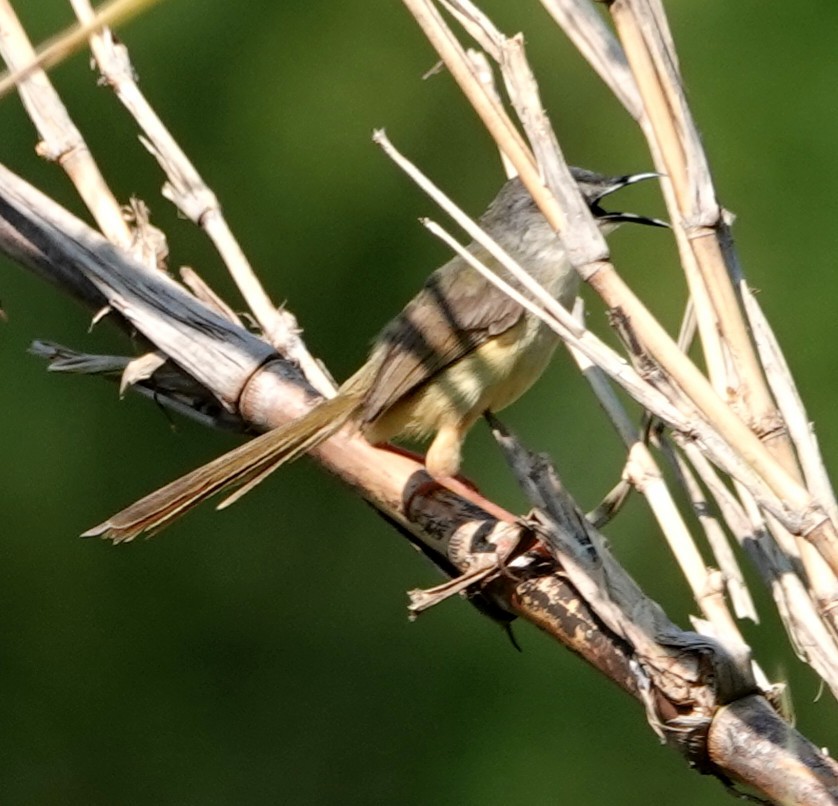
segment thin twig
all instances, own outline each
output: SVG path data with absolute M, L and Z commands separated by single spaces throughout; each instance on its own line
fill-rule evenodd
M 98 7 L 95 15 L 82 25 L 71 25 L 41 48 L 38 54 L 25 64 L 0 76 L 0 97 L 2 97 L 37 70 L 45 70 L 59 63 L 83 47 L 90 35 L 107 26 L 115 26 L 141 13 L 160 0 L 108 0 Z
M 23 104 L 42 138 L 37 150 L 41 156 L 60 165 L 68 175 L 102 231 L 112 242 L 128 249 L 134 241 L 119 204 L 107 185 L 80 132 L 73 122 L 43 69 L 34 66 L 21 71 L 18 87 Z M 37 56 L 9 1 L 0 0 L 0 52 L 9 67 L 14 71 L 34 63 Z

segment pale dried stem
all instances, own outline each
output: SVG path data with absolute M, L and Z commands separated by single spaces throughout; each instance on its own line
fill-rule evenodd
M 838 520 L 838 506 L 833 488 L 828 476 L 813 427 L 809 419 L 778 341 L 757 300 L 748 287 L 743 283 L 740 290 L 748 319 L 767 378 L 793 442 L 808 486 L 816 496 L 833 514 L 833 519 Z
M 542 4 L 555 21 L 635 120 L 639 122 L 647 117 L 633 76 L 621 47 L 592 4 L 573 0 L 541 0 Z
M 225 220 L 218 200 L 140 91 L 125 46 L 115 42 L 110 31 L 106 29 L 91 37 L 91 48 L 103 77 L 145 134 L 142 140 L 168 178 L 162 193 L 188 218 L 203 229 L 215 246 L 267 340 L 283 354 L 300 364 L 312 384 L 318 391 L 327 396 L 334 394 L 334 383 L 310 354 L 300 338 L 296 319 L 289 313 L 276 307 L 270 299 Z M 93 18 L 93 10 L 88 0 L 71 0 L 76 14 L 84 24 Z
M 697 520 L 703 528 L 709 545 L 720 570 L 737 618 L 748 618 L 755 622 L 759 621 L 756 609 L 723 528 L 717 517 L 711 511 L 706 497 L 689 465 L 681 454 L 672 449 L 669 441 L 663 441 L 660 447 L 676 472 L 677 477 L 689 499 Z
M 722 525 L 709 508 L 706 496 L 684 456 L 672 449 L 668 439 L 653 429 L 650 434 L 653 442 L 664 454 L 675 471 L 677 479 L 689 499 L 697 520 L 701 524 L 720 570 L 737 618 L 749 618 L 755 622 L 759 621 L 758 614 Z M 686 353 L 694 338 L 697 325 L 695 301 L 689 298 L 679 331 L 677 344 Z M 754 663 L 756 673 L 763 674 Z
M 714 384 L 721 394 L 733 389 L 733 403 L 758 435 L 765 437 L 769 449 L 799 486 L 801 475 L 788 437 L 781 432 L 782 422 L 770 394 L 747 330 L 739 301 L 731 281 L 732 267 L 725 262 L 731 251 L 722 244 L 728 237 L 697 130 L 686 103 L 671 38 L 663 10 L 658 0 L 618 0 L 609 7 L 636 78 L 659 145 L 667 164 L 667 172 L 674 186 L 680 220 L 685 227 L 720 330 L 727 348 L 728 365 L 718 366 L 715 361 L 709 364 Z
M 640 126 L 646 136 L 656 166 L 663 172 L 666 168 L 654 131 L 646 114 L 636 83 L 621 46 L 592 5 L 572 0 L 542 0 L 543 5 Z M 673 230 L 691 293 L 691 300 L 678 342 L 679 348 L 685 353 L 692 338 L 693 323 L 698 321 L 706 360 L 710 366 L 724 368 L 726 364 L 715 316 L 684 227 L 674 225 Z M 733 580 L 742 577 L 735 562 L 731 565 L 724 563 L 732 599 L 738 613 L 755 616 L 748 592 Z M 678 210 L 673 185 L 665 177 L 661 183 L 668 210 Z M 710 542 L 724 540 L 723 535 L 716 535 L 712 527 L 704 523 Z
M 96 14 L 83 25 L 74 25 L 70 26 L 41 47 L 37 55 L 20 66 L 4 73 L 0 77 L 0 98 L 12 90 L 37 70 L 45 70 L 64 60 L 83 47 L 91 34 L 108 25 L 117 25 L 153 6 L 159 0 L 107 0 L 96 9 Z
M 467 54 L 477 77 L 484 87 L 487 93 L 493 98 L 500 108 L 502 108 L 502 101 L 496 86 L 494 72 L 485 53 L 472 49 L 468 49 Z M 509 178 L 517 175 L 515 168 L 503 150 L 498 149 L 499 157 L 504 168 L 505 175 Z
M 21 99 L 42 140 L 38 147 L 38 153 L 43 157 L 60 165 L 66 172 L 103 233 L 114 243 L 126 249 L 132 245 L 132 235 L 124 219 L 118 202 L 105 181 L 82 136 L 43 70 L 31 66 L 18 86 Z M 0 53 L 11 70 L 15 71 L 35 63 L 36 53 L 8 0 L 0 0 Z
M 742 647 L 745 642 L 729 611 L 716 583 L 716 574 L 706 566 L 657 464 L 602 370 L 576 349 L 569 346 L 570 352 L 627 449 L 627 462 L 622 474 L 645 498 L 703 614 L 713 625 L 713 635 L 728 646 Z M 728 551 L 728 563 L 722 566 L 726 579 L 741 581 L 741 574 Z M 742 584 L 743 593 L 732 600 L 755 619 L 753 605 Z M 582 307 L 578 306 L 576 320 L 582 323 Z M 699 519 L 709 536 L 711 524 Z
M 542 4 L 553 17 L 580 52 L 609 87 L 640 127 L 646 138 L 655 167 L 662 173 L 661 188 L 666 205 L 672 218 L 673 228 L 680 259 L 695 307 L 706 361 L 713 369 L 724 367 L 726 361 L 716 317 L 694 255 L 687 232 L 681 220 L 674 188 L 666 173 L 667 165 L 645 109 L 635 80 L 620 44 L 592 4 L 573 0 L 542 0 Z
M 547 220 L 564 222 L 563 213 L 552 194 L 544 187 L 531 151 L 493 92 L 486 88 L 465 50 L 443 20 L 433 3 L 428 0 L 403 0 L 405 4 L 416 20 L 490 133 L 496 141 L 501 152 L 505 154 L 541 209 L 551 211 Z M 563 229 L 560 223 L 556 229 Z
M 796 563 L 782 550 L 769 532 L 758 507 L 746 489 L 739 492 L 744 504 L 730 491 L 704 456 L 695 445 L 679 439 L 681 447 L 715 502 L 735 539 L 750 556 L 755 567 L 771 591 L 788 635 L 799 657 L 810 665 L 824 680 L 838 698 L 838 647 L 831 631 L 824 623 L 818 609 L 795 567 Z
M 502 35 L 492 22 L 490 18 L 472 3 L 467 0 L 440 0 L 440 4 L 456 19 L 464 29 L 487 54 L 495 61 L 499 61 L 500 53 L 497 43 L 502 39 Z

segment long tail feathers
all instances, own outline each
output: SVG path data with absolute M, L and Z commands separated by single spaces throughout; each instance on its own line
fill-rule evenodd
M 359 404 L 358 396 L 345 392 L 321 403 L 305 415 L 279 428 L 269 431 L 166 485 L 117 513 L 101 524 L 85 532 L 83 537 L 100 536 L 119 542 L 131 540 L 143 532 L 153 534 L 184 513 L 216 493 L 233 485 L 240 488 L 222 502 L 221 507 L 231 504 L 259 483 L 280 466 L 297 458 L 326 440 L 341 428 L 355 413 Z

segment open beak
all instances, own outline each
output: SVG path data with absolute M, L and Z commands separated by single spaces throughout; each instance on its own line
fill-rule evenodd
M 598 220 L 610 221 L 616 223 L 628 222 L 652 226 L 669 228 L 671 226 L 666 221 L 632 213 L 618 212 L 609 212 L 602 209 L 598 203 L 602 198 L 632 184 L 649 179 L 659 178 L 662 174 L 655 172 L 644 172 L 616 178 L 603 188 L 597 197 L 593 201 L 590 206 L 591 211 Z

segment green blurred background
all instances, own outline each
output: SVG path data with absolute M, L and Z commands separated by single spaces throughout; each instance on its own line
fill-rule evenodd
M 221 514 L 206 506 L 155 539 L 114 548 L 76 535 L 135 498 L 235 445 L 235 438 L 179 421 L 173 426 L 154 406 L 92 379 L 50 376 L 25 348 L 37 336 L 91 351 L 131 351 L 106 325 L 88 335 L 89 314 L 4 260 L 0 296 L 10 321 L 0 327 L 3 559 L 0 594 L 0 789 L 5 803 L 108 804 L 120 803 L 701 804 L 728 802 L 719 784 L 689 771 L 676 754 L 658 745 L 638 705 L 525 624 L 516 631 L 525 652 L 516 653 L 496 627 L 456 600 L 409 625 L 404 590 L 437 582 L 437 574 L 366 507 L 304 460 Z M 435 209 L 369 141 L 372 128 L 385 126 L 392 139 L 471 212 L 480 212 L 502 179 L 491 142 L 446 75 L 420 80 L 436 59 L 401 3 L 170 0 L 123 30 L 146 93 L 223 202 L 227 216 L 272 296 L 297 312 L 311 347 L 341 379 L 360 363 L 372 335 L 447 255 L 415 221 Z M 838 5 L 692 1 L 671 4 L 671 18 L 692 101 L 712 162 L 721 198 L 739 217 L 735 230 L 743 263 L 786 349 L 829 463 L 837 450 L 835 317 L 836 93 L 838 70 L 833 41 Z M 507 32 L 523 31 L 554 123 L 570 161 L 611 173 L 650 168 L 639 133 L 535 2 L 483 4 Z M 159 197 L 160 174 L 108 90 L 101 90 L 82 55 L 54 71 L 54 80 L 118 195 L 143 197 L 170 238 L 171 266 L 190 265 L 240 306 L 211 247 Z M 532 447 L 550 451 L 579 502 L 592 507 L 621 473 L 621 451 L 585 386 L 562 359 L 535 390 L 504 416 Z M 635 500 L 607 531 L 620 558 L 680 625 L 696 609 L 643 504 Z M 744 627 L 769 675 L 790 679 L 802 730 L 820 745 L 836 745 L 834 700 L 793 657 L 765 593 L 750 573 L 763 615 L 763 625 Z M 666 233 L 625 229 L 612 240 L 617 265 L 653 309 L 674 329 L 683 304 L 683 286 Z M 0 115 L 0 160 L 76 211 L 80 207 L 61 171 L 33 156 L 34 134 L 16 98 L 6 97 Z M 466 471 L 511 508 L 524 506 L 483 428 L 469 440 Z M 71 20 L 63 0 L 28 0 L 16 3 L 33 37 L 43 39 Z M 654 186 L 627 190 L 619 205 L 655 215 L 663 212 Z M 591 299 L 591 326 L 605 328 L 603 308 Z

